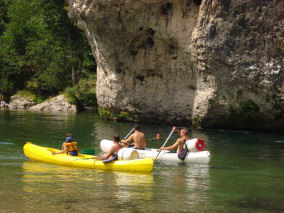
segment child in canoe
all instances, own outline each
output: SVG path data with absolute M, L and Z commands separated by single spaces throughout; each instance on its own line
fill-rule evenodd
M 123 146 L 119 144 L 120 140 L 120 136 L 118 135 L 114 135 L 113 138 L 114 145 L 112 147 L 109 152 L 104 154 L 105 155 L 98 157 L 100 156 L 94 156 L 94 159 L 99 160 L 104 160 L 105 162 L 109 161 L 107 160 L 108 158 L 110 162 L 111 161 L 116 160 L 118 157 L 118 152 L 122 147 L 123 149 Z
M 52 152 L 53 155 L 57 154 L 61 154 L 66 152 L 67 155 L 76 156 L 78 155 L 77 142 L 73 142 L 72 135 L 73 134 L 67 134 L 66 140 L 62 145 L 62 151 L 58 152 Z

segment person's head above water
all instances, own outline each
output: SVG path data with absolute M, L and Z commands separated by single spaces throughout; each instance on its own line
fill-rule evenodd
M 118 135 L 114 135 L 113 138 L 114 143 L 115 142 L 119 142 L 120 140 L 120 136 Z
M 136 130 L 140 131 L 140 126 L 137 124 L 134 125 L 134 130 Z
M 156 139 L 161 139 L 161 133 L 157 133 L 156 135 Z

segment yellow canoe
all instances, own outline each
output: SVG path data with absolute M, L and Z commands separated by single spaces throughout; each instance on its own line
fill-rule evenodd
M 103 163 L 102 161 L 93 159 L 91 155 L 80 154 L 77 156 L 70 156 L 65 154 L 60 154 L 52 155 L 53 151 L 57 152 L 61 150 L 54 149 L 35 145 L 28 141 L 23 147 L 24 153 L 29 159 L 43 162 L 48 163 L 69 166 L 87 168 L 106 170 L 130 171 L 139 172 L 151 172 L 153 168 L 153 160 L 150 158 L 145 159 L 129 160 L 119 160 L 108 163 Z

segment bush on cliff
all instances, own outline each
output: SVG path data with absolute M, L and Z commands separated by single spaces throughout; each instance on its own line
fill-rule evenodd
M 22 91 L 18 91 L 16 94 L 17 96 L 22 97 L 29 99 L 29 100 L 34 102 L 38 104 L 43 102 L 47 99 L 45 97 L 36 95 L 36 94 L 30 91 L 26 90 L 20 90 Z
M 249 100 L 241 102 L 240 101 L 239 107 L 238 109 L 230 108 L 230 115 L 227 122 L 227 125 L 235 129 L 261 129 L 263 125 L 265 122 L 263 118 L 264 117 L 260 112 L 259 106 L 256 103 L 249 99 Z
M 115 115 L 113 113 L 106 109 L 101 107 L 98 107 L 98 111 L 101 118 L 105 120 L 113 120 L 115 119 Z
M 96 108 L 97 107 L 96 94 L 96 75 L 89 75 L 88 78 L 81 79 L 77 85 L 73 87 L 67 87 L 65 90 L 65 95 L 68 99 L 71 104 L 73 104 L 77 105 L 78 109 L 82 110 L 88 107 Z

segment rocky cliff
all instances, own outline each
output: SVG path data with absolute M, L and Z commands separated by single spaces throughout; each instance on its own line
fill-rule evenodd
M 189 123 L 196 126 L 211 127 L 246 128 L 283 129 L 284 119 L 284 85 L 283 81 L 284 51 L 284 1 L 273 0 L 135 0 L 70 0 L 69 17 L 85 32 L 97 62 L 97 98 L 99 106 L 107 109 L 116 114 L 122 111 L 129 112 L 131 116 L 141 120 L 153 121 L 157 122 L 162 121 L 174 123 Z

